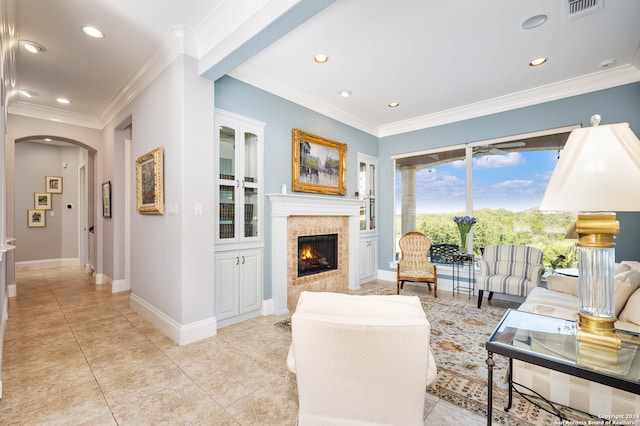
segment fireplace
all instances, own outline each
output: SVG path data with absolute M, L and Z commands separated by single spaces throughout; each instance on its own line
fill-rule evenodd
M 316 274 L 337 269 L 338 267 L 338 234 L 327 234 L 323 235 L 310 235 L 298 236 L 298 264 L 297 273 L 299 277 Z
M 340 197 L 327 197 L 293 194 L 267 194 L 271 201 L 272 257 L 272 309 L 268 311 L 277 315 L 286 313 L 294 310 L 299 296 L 302 291 L 342 292 L 359 289 L 358 265 L 360 200 Z M 305 236 L 337 234 L 337 268 L 305 276 L 298 276 L 298 237 Z

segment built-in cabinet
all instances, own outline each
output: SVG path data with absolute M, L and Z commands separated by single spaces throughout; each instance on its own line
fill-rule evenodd
M 256 316 L 260 313 L 262 305 L 262 284 L 263 256 L 262 249 L 249 249 L 237 251 L 222 251 L 216 253 L 215 268 L 215 294 L 216 318 L 220 327 Z
M 215 313 L 219 327 L 242 321 L 260 314 L 263 296 L 263 137 L 264 123 L 216 108 L 215 113 L 216 133 L 215 148 L 216 162 L 219 168 L 216 184 L 217 196 L 215 251 Z
M 360 212 L 360 235 L 359 254 L 360 258 L 359 273 L 360 284 L 377 278 L 378 263 L 377 242 L 378 238 L 377 223 L 377 172 L 378 158 L 360 153 L 358 153 L 358 197 L 361 201 Z

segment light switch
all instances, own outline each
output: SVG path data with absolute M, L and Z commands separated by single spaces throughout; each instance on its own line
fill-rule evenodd
M 55 215 L 55 211 L 51 210 L 50 211 L 50 217 L 54 217 Z
M 196 203 L 195 206 L 195 215 L 202 215 L 203 213 L 203 205 L 200 203 Z

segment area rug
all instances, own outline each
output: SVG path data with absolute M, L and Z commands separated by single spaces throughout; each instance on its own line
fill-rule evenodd
M 419 297 L 431 326 L 431 336 L 430 343 L 438 368 L 437 379 L 426 389 L 429 393 L 482 416 L 487 415 L 487 354 L 485 342 L 506 311 L 506 308 L 491 307 L 486 305 L 479 309 L 475 306 L 475 301 L 463 295 L 435 297 L 425 289 L 416 291 L 404 290 L 404 295 L 415 295 Z M 508 364 L 507 358 L 495 355 L 494 359 L 493 420 L 495 424 L 543 425 L 548 426 L 561 424 L 557 417 L 541 409 L 514 393 L 512 408 L 507 413 L 503 409 L 507 401 L 507 385 L 504 381 Z M 567 408 L 560 407 L 563 417 L 585 425 L 594 418 L 584 413 Z M 361 293 L 363 295 L 374 294 L 396 294 L 395 287 L 373 287 Z M 273 324 L 278 327 L 290 330 L 290 319 Z

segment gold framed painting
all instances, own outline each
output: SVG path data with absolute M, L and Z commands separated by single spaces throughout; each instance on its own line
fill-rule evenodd
M 347 145 L 305 132 L 299 129 L 292 129 L 292 191 L 336 195 L 346 195 L 346 159 Z
M 111 211 L 111 180 L 102 184 L 102 196 L 103 218 L 112 218 Z
M 34 209 L 41 210 L 46 210 L 51 209 L 51 194 L 49 193 L 34 193 Z
M 139 213 L 143 214 L 160 215 L 164 214 L 163 185 L 163 148 L 157 148 L 139 157 L 136 162 L 136 191 L 137 209 Z
M 27 226 L 31 228 L 32 227 L 45 227 L 45 221 L 46 211 L 37 209 L 27 209 Z
M 45 184 L 46 192 L 49 193 L 61 193 L 63 192 L 62 177 L 58 176 L 46 176 L 45 179 Z

